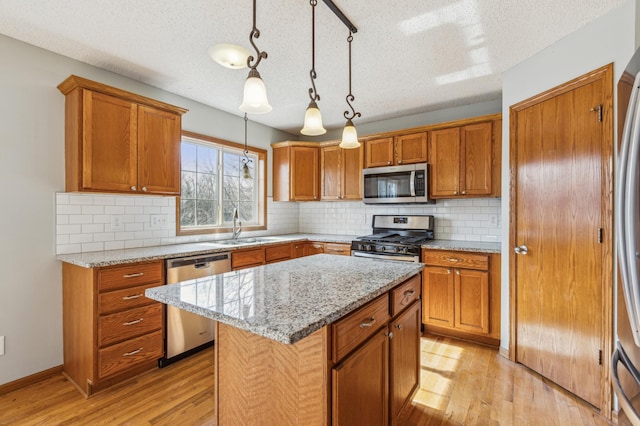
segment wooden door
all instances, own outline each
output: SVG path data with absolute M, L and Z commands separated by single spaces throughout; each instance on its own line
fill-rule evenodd
M 386 326 L 372 337 L 359 349 L 344 360 L 332 370 L 332 424 L 336 426 L 388 426 L 388 377 L 389 363 L 388 359 L 389 343 Z
M 143 192 L 162 194 L 180 194 L 180 152 L 181 130 L 181 116 L 176 114 L 145 106 L 138 106 L 138 191 Z
M 423 322 L 426 324 L 431 324 L 450 327 L 454 327 L 454 281 L 453 270 L 450 268 L 427 266 L 423 271 Z
M 460 129 L 457 127 L 432 131 L 430 135 L 428 152 L 430 167 L 430 180 L 429 182 L 431 198 L 451 198 L 458 195 L 460 182 Z
M 359 148 L 353 149 L 342 149 L 342 189 L 341 198 L 347 200 L 361 200 L 363 197 L 362 193 L 363 187 L 363 147 L 362 144 Z
M 330 146 L 322 147 L 320 152 L 321 172 L 321 200 L 338 200 L 341 196 L 341 180 L 342 176 L 341 169 L 341 163 L 342 149 L 336 145 L 334 146 Z
M 489 276 L 488 272 L 462 269 L 455 269 L 455 302 L 454 306 L 455 318 L 455 327 L 462 330 L 483 334 L 489 334 Z
M 421 132 L 419 133 L 397 136 L 395 139 L 395 147 L 397 164 L 404 164 L 423 163 L 427 161 L 427 132 Z
M 392 165 L 393 161 L 394 150 L 393 137 L 386 138 L 381 138 L 367 141 L 365 151 L 365 168 L 378 167 Z
M 598 111 L 598 104 L 610 109 L 612 80 L 610 66 L 607 74 L 603 71 L 599 78 L 584 77 L 568 84 L 566 89 L 555 89 L 549 94 L 512 107 L 513 130 L 512 159 L 515 183 L 512 242 L 522 254 L 511 256 L 515 278 L 516 342 L 515 353 L 517 361 L 536 371 L 594 405 L 605 409 L 610 389 L 601 360 L 610 353 L 605 348 L 610 321 L 604 313 L 603 297 L 607 294 L 604 283 L 610 275 L 603 270 L 606 246 L 598 241 L 602 227 L 610 230 L 610 209 L 606 219 L 610 182 L 606 183 L 607 151 L 605 141 L 610 140 L 611 127 Z
M 126 192 L 131 192 L 137 181 L 137 159 L 136 104 L 118 98 L 87 90 L 83 90 L 83 133 L 82 161 L 83 165 L 82 183 L 83 189 Z
M 488 122 L 465 126 L 461 128 L 460 136 L 461 152 L 460 183 L 461 195 L 491 195 L 492 189 L 492 123 Z
M 420 300 L 416 300 L 407 310 L 390 323 L 390 329 L 394 335 L 390 341 L 390 422 L 394 425 L 402 409 L 419 385 L 420 377 L 420 329 L 421 323 Z
M 318 149 L 314 147 L 291 147 L 291 174 L 290 181 L 291 187 L 290 189 L 292 201 L 310 201 L 317 200 L 319 188 L 318 182 L 319 176 L 318 169 L 319 165 L 318 156 Z

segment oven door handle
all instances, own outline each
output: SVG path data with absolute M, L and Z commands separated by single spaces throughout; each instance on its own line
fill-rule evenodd
M 352 256 L 359 257 L 377 259 L 395 261 L 413 262 L 418 263 L 419 261 L 419 256 L 408 256 L 410 255 L 402 256 L 388 255 L 363 252 L 356 251 L 352 251 Z
M 413 198 L 414 197 L 416 196 L 415 191 L 415 171 L 411 171 L 410 176 L 410 194 Z
M 612 383 L 615 394 L 617 395 L 620 406 L 625 413 L 628 419 L 632 425 L 636 426 L 640 425 L 640 416 L 633 406 L 629 398 L 622 388 L 618 371 L 618 365 L 621 364 L 629 373 L 637 384 L 640 384 L 640 374 L 631 361 L 619 342 L 618 342 L 612 357 L 611 370 L 613 378 Z

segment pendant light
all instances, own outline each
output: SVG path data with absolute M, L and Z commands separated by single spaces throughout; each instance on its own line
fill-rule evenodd
M 310 0 L 310 4 L 312 9 L 312 66 L 310 72 L 311 83 L 312 87 L 308 90 L 311 101 L 305 113 L 304 124 L 300 132 L 305 135 L 312 136 L 318 136 L 326 133 L 326 129 L 323 127 L 321 114 L 316 102 L 320 100 L 320 96 L 317 92 L 315 85 L 315 80 L 317 76 L 315 68 L 315 8 L 317 4 L 317 0 Z
M 247 134 L 247 121 L 248 123 L 247 112 L 244 115 L 244 158 L 241 160 L 243 164 L 242 167 L 242 179 L 251 179 L 251 176 L 249 166 L 248 166 L 253 160 L 248 157 Z
M 347 121 L 343 130 L 342 139 L 341 143 L 339 145 L 340 148 L 348 149 L 359 148 L 360 144 L 358 140 L 356 128 L 353 124 L 352 119 L 356 117 L 361 117 L 361 112 L 356 112 L 351 103 L 355 98 L 352 93 L 351 76 L 351 60 L 352 56 L 351 49 L 351 43 L 353 39 L 351 30 L 347 39 L 349 47 L 349 92 L 346 98 L 347 103 L 351 110 L 351 115 L 348 110 L 343 114 Z
M 267 52 L 259 50 L 253 40 L 259 38 L 260 32 L 256 27 L 256 0 L 253 0 L 253 26 L 249 38 L 250 42 L 257 54 L 256 58 L 250 55 L 247 59 L 247 65 L 250 69 L 249 73 L 244 86 L 243 101 L 239 108 L 242 112 L 256 114 L 269 113 L 273 108 L 269 105 L 266 92 L 266 88 L 257 70 L 257 67 L 261 60 L 267 58 Z M 257 61 L 252 65 L 254 59 Z

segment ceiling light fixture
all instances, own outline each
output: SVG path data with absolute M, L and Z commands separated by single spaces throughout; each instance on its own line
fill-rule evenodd
M 256 0 L 253 0 L 253 26 L 249 38 L 250 42 L 257 54 L 256 58 L 250 55 L 247 59 L 247 65 L 250 69 L 249 73 L 244 86 L 243 101 L 239 108 L 241 111 L 246 113 L 261 114 L 270 112 L 272 109 L 268 102 L 266 88 L 257 70 L 257 67 L 261 60 L 267 58 L 267 52 L 259 50 L 254 42 L 254 38 L 259 38 L 260 32 L 256 27 Z M 256 62 L 252 65 L 254 58 Z
M 242 167 L 242 179 L 251 179 L 250 168 L 249 170 L 249 165 L 253 160 L 248 157 L 247 134 L 247 121 L 248 123 L 247 112 L 244 115 L 244 153 L 243 151 L 244 156 L 241 160 L 243 164 Z
M 317 4 L 317 0 L 310 0 L 310 3 L 312 11 L 312 66 L 310 72 L 311 87 L 308 91 L 311 101 L 305 113 L 304 120 L 304 124 L 301 133 L 310 136 L 318 136 L 326 133 L 326 129 L 323 127 L 321 114 L 316 102 L 320 100 L 320 96 L 317 92 L 315 84 L 315 80 L 317 76 L 315 68 L 315 8 Z
M 342 139 L 341 143 L 339 145 L 340 148 L 348 149 L 359 148 L 360 146 L 358 139 L 356 128 L 353 124 L 352 119 L 356 117 L 361 117 L 361 112 L 356 112 L 351 103 L 355 98 L 352 92 L 351 78 L 352 60 L 352 54 L 351 45 L 353 38 L 351 30 L 347 39 L 349 47 L 349 92 L 346 98 L 347 103 L 351 110 L 351 115 L 347 109 L 343 114 L 347 121 L 343 130 Z
M 249 50 L 241 46 L 227 43 L 221 43 L 223 44 L 218 44 L 209 48 L 208 52 L 211 58 L 217 63 L 227 68 L 236 69 L 247 68 L 247 60 L 250 54 Z

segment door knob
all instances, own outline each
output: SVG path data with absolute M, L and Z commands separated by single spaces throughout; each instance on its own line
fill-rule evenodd
M 514 251 L 516 254 L 525 255 L 528 253 L 528 249 L 526 245 L 522 245 L 517 247 L 516 248 L 515 246 Z

